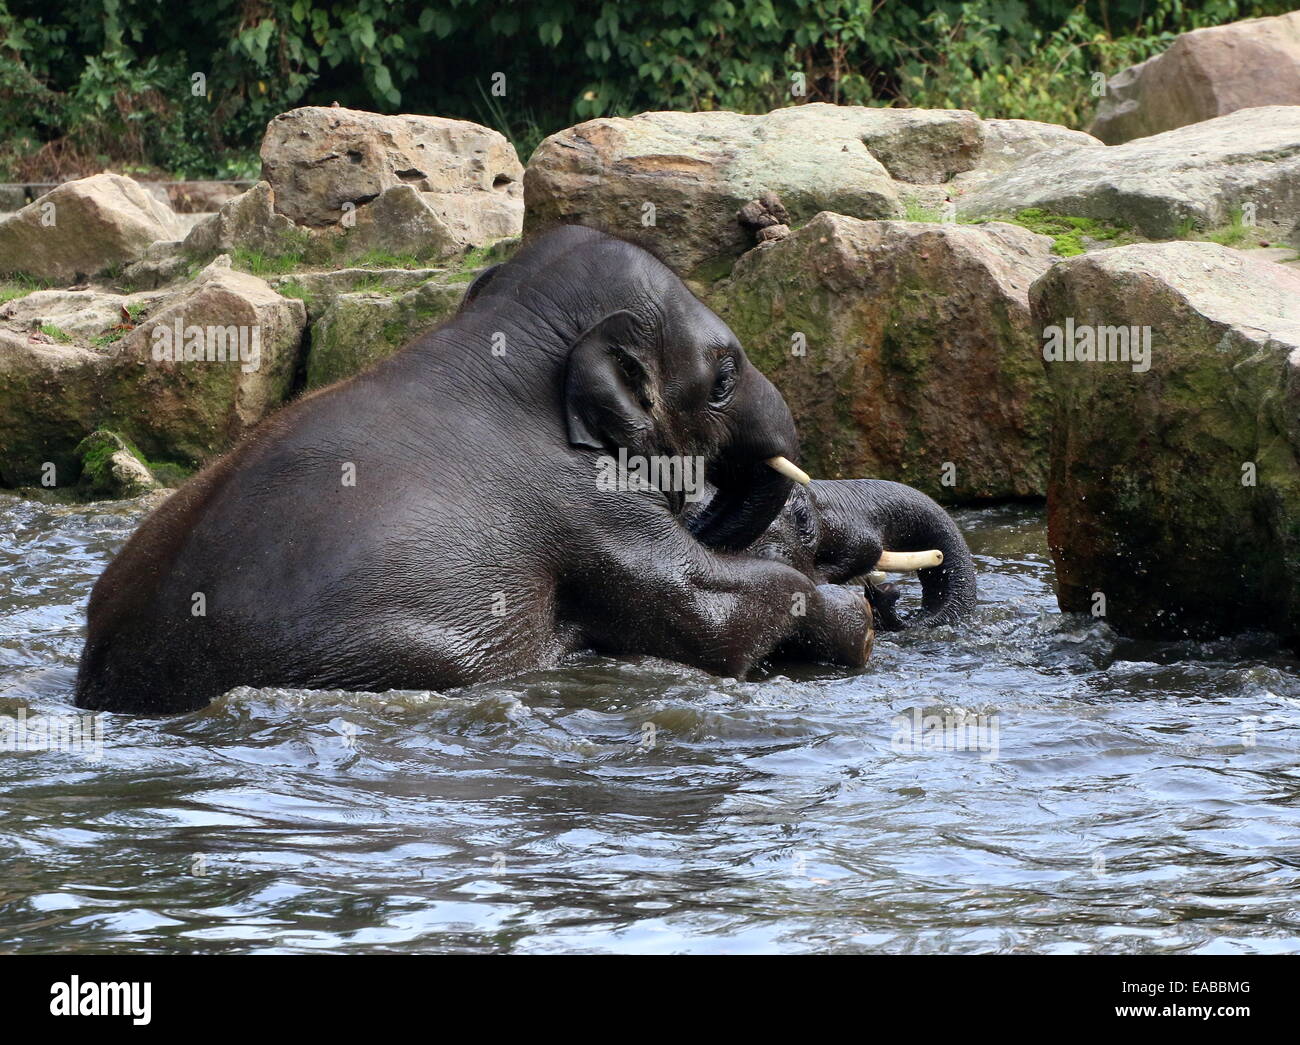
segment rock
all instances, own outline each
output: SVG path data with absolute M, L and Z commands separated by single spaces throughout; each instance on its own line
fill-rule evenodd
M 181 238 L 175 215 L 132 180 L 108 172 L 63 183 L 0 222 L 0 272 L 19 273 L 54 282 L 71 282 L 138 259 L 153 242 Z
M 342 226 L 333 231 L 337 241 L 336 250 L 345 256 L 357 257 L 369 251 L 382 251 L 395 255 L 406 255 L 421 260 L 446 258 L 474 243 L 473 236 L 483 233 L 489 240 L 513 233 L 496 229 L 489 233 L 482 229 L 472 231 L 458 218 L 454 229 L 445 211 L 441 213 L 428 202 L 425 194 L 408 185 L 399 185 L 384 191 L 371 203 L 357 210 L 354 227 Z
M 1300 105 L 1300 11 L 1272 17 L 1260 18 L 1195 30 L 1178 36 L 1167 50 L 1110 78 L 1090 131 L 1108 144 L 1119 144 L 1249 108 L 1276 105 Z
M 502 134 L 471 122 L 419 115 L 388 116 L 336 107 L 304 107 L 276 116 L 268 125 L 261 149 L 263 178 L 274 188 L 274 210 L 300 225 L 323 229 L 338 225 L 349 208 L 360 210 L 390 189 L 408 185 L 452 233 L 459 244 L 483 245 L 504 235 L 518 235 L 523 226 L 522 169 L 512 145 Z M 404 203 L 403 197 L 394 197 L 389 203 Z
M 549 136 L 535 151 L 525 175 L 526 236 L 566 223 L 592 225 L 648 243 L 678 274 L 703 279 L 725 274 L 736 257 L 753 246 L 753 233 L 737 221 L 737 211 L 768 190 L 778 195 L 794 221 L 805 221 L 823 209 L 862 218 L 900 217 L 903 212 L 889 169 L 869 149 L 877 143 L 904 173 L 916 174 L 917 154 L 903 146 L 903 126 L 925 137 L 934 153 L 924 173 L 972 166 L 981 128 L 972 114 L 925 117 L 899 115 L 909 111 L 808 104 L 756 116 L 725 112 L 654 112 L 630 118 L 598 118 Z
M 315 388 L 346 378 L 391 355 L 415 338 L 455 313 L 468 282 L 443 283 L 434 281 L 425 283 L 395 296 L 373 291 L 339 293 L 331 299 L 311 328 L 311 347 L 307 362 L 307 387 Z
M 331 271 L 308 271 L 274 278 L 269 281 L 271 286 L 284 296 L 300 298 L 306 304 L 308 323 L 314 323 L 339 295 L 351 292 L 383 293 L 391 297 L 433 280 L 445 280 L 448 270 L 441 268 L 344 268 Z
M 817 121 L 838 121 L 861 139 L 873 156 L 879 160 L 895 180 L 913 183 L 940 183 L 977 166 L 984 151 L 984 128 L 981 120 L 971 111 L 838 106 L 816 103 L 794 109 L 777 110 L 773 115 L 776 125 L 788 125 L 792 134 L 806 127 L 815 132 L 817 127 L 809 126 L 805 114 L 808 109 L 818 109 Z
M 15 486 L 39 482 L 45 462 L 55 466 L 58 486 L 79 474 L 75 446 L 98 427 L 116 431 L 146 452 L 150 459 L 197 465 L 228 448 L 290 394 L 307 317 L 303 302 L 279 296 L 261 279 L 233 270 L 224 254 L 189 282 L 164 295 L 152 295 L 152 305 L 135 326 L 116 339 L 65 335 L 66 341 L 0 327 L 0 485 Z
M 186 461 L 200 462 L 229 447 L 286 398 L 290 390 L 306 324 L 305 304 L 278 295 L 263 279 L 230 268 L 229 258 L 223 254 L 196 276 L 195 280 L 157 307 L 142 324 L 123 339 L 121 355 L 138 369 L 130 391 L 150 404 L 143 417 L 132 417 L 131 436 L 153 457 L 155 447 Z M 192 359 L 192 329 L 204 330 L 204 359 Z M 156 331 L 169 328 L 173 358 L 158 360 L 162 335 Z M 180 329 L 186 341 L 183 360 L 175 331 Z M 233 341 L 239 339 L 239 352 L 236 360 Z M 226 348 L 226 362 L 220 359 L 222 347 Z
M 262 180 L 246 192 L 230 200 L 217 213 L 206 218 L 191 229 L 183 241 L 183 249 L 192 255 L 206 257 L 241 249 L 275 253 L 284 249 L 295 228 L 293 221 L 276 211 L 274 191 L 268 182 Z
M 192 256 L 184 250 L 183 241 L 160 241 L 150 245 L 141 259 L 127 266 L 121 274 L 120 284 L 138 290 L 150 290 L 159 288 L 185 277 L 193 264 Z
M 86 288 L 38 290 L 0 305 L 0 327 L 19 334 L 27 334 L 42 327 L 52 328 L 56 332 L 50 339 L 52 343 L 63 340 L 90 343 L 129 329 L 165 296 L 155 291 L 121 294 L 98 288 Z
M 777 384 L 791 407 L 799 429 L 805 469 L 818 478 L 871 476 L 903 481 L 945 501 L 1035 495 L 1044 492 L 1047 460 L 1047 388 L 1028 305 L 1028 286 L 1051 264 L 1051 241 L 1017 226 L 864 221 L 824 212 L 783 239 L 751 251 L 739 260 L 730 279 L 714 285 L 708 301 L 736 332 L 751 359 Z
M 93 418 L 97 399 L 98 375 L 104 360 L 99 353 L 77 344 L 61 344 L 29 334 L 0 329 L 0 487 L 39 485 L 71 488 L 82 469 L 73 448 L 99 424 Z
M 1103 146 L 1103 142 L 1090 134 L 1058 125 L 1036 121 L 1016 119 L 991 119 L 983 121 L 984 145 L 977 164 L 972 172 L 958 174 L 954 180 L 959 182 L 974 172 L 993 174 L 1009 169 L 1026 159 L 1046 152 L 1075 147 L 1096 148 Z
M 973 217 L 1008 215 L 1030 207 L 1127 226 L 1153 238 L 1169 238 L 1186 232 L 1189 222 L 1205 230 L 1230 223 L 1235 209 L 1254 207 L 1256 223 L 1294 241 L 1300 212 L 1300 106 L 1274 106 L 1246 110 L 1121 145 L 1101 149 L 1080 147 L 1043 152 L 984 183 L 957 201 L 958 214 Z
M 1054 397 L 1049 494 L 1049 536 L 1062 610 L 1091 613 L 1102 595 L 1106 620 L 1121 634 L 1148 637 L 1203 637 L 1255 628 L 1300 637 L 1300 272 L 1216 244 L 1176 242 L 1125 246 L 1086 254 L 1058 263 L 1035 283 L 1030 294 L 1037 329 L 1082 338 L 1088 331 L 1114 345 L 1122 327 L 1150 333 L 1149 370 L 1130 348 L 1130 362 L 1051 361 L 1044 364 Z
M 160 487 L 147 465 L 130 444 L 118 434 L 98 429 L 76 446 L 74 453 L 81 461 L 80 485 L 85 493 L 96 497 L 117 499 L 141 496 Z
M 783 238 L 790 233 L 789 214 L 777 195 L 770 191 L 744 205 L 737 214 L 737 219 L 741 225 L 752 232 L 758 245 Z
M 790 220 L 788 212 L 776 194 L 770 191 L 744 205 L 736 215 L 740 223 L 756 232 L 764 228 L 779 224 L 788 224 Z

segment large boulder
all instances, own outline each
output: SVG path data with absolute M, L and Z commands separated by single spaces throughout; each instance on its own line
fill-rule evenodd
M 1028 308 L 1028 287 L 1051 263 L 1051 241 L 1017 226 L 992 223 L 983 226 L 862 220 L 824 212 L 787 237 L 753 250 L 738 261 L 730 279 L 715 285 L 708 301 L 733 328 L 753 361 L 776 383 L 789 403 L 799 428 L 806 469 L 822 478 L 873 476 L 905 481 L 946 502 L 1042 494 L 1046 481 L 1047 389 Z
M 534 153 L 525 176 L 526 236 L 560 224 L 585 224 L 648 242 L 680 275 L 705 277 L 723 274 L 740 254 L 754 245 L 753 235 L 736 218 L 741 206 L 769 191 L 777 194 L 796 223 L 826 210 L 861 218 L 902 217 L 903 209 L 889 169 L 873 148 L 894 160 L 900 173 L 937 175 L 971 168 L 980 145 L 980 124 L 973 114 L 807 104 L 756 116 L 726 112 L 651 112 L 634 117 L 594 119 L 548 137 Z M 925 149 L 907 147 L 903 126 L 924 137 Z
M 1300 209 L 1300 106 L 1274 106 L 1250 109 L 1109 148 L 1074 147 L 1043 152 L 976 187 L 957 202 L 958 214 L 970 217 L 1009 215 L 1028 207 L 1128 226 L 1152 238 L 1169 238 L 1186 232 L 1192 226 L 1208 229 L 1228 224 L 1238 210 L 1253 207 L 1255 222 L 1284 238 L 1295 239 Z
M 103 173 L 61 184 L 18 211 L 0 220 L 0 273 L 18 273 L 58 283 L 69 283 L 137 260 L 155 241 L 180 239 L 181 227 L 171 210 L 134 181 L 111 173 Z
M 1090 131 L 1108 144 L 1118 144 L 1249 108 L 1273 105 L 1300 105 L 1300 12 L 1250 20 L 1195 30 L 1177 37 L 1167 50 L 1110 78 Z
M 388 116 L 343 108 L 304 107 L 281 114 L 270 121 L 261 147 L 262 175 L 274 191 L 274 209 L 298 225 L 316 228 L 349 227 L 353 207 L 359 211 L 389 190 L 407 185 L 455 235 L 456 247 L 484 245 L 504 235 L 517 235 L 523 227 L 522 167 L 510 142 L 500 133 L 472 122 L 420 115 Z
M 1031 301 L 1054 401 L 1049 494 L 1049 535 L 1062 610 L 1101 613 L 1122 634 L 1168 638 L 1261 629 L 1300 638 L 1300 271 L 1210 243 L 1135 244 L 1086 254 L 1058 263 L 1032 286 Z
M 149 306 L 92 338 L 44 323 L 35 331 L 25 314 L 0 325 L 0 485 L 13 486 L 37 482 L 46 461 L 55 465 L 60 486 L 75 477 L 81 469 L 75 450 L 78 443 L 96 429 L 105 428 L 126 437 L 151 459 L 196 465 L 227 449 L 289 395 L 300 357 L 306 314 L 304 303 L 277 295 L 262 279 L 229 268 L 229 258 L 223 255 L 175 292 L 148 297 Z M 50 310 L 38 300 L 30 309 Z

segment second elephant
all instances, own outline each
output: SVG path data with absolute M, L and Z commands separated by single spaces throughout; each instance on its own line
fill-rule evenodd
M 953 624 L 968 616 L 976 605 L 976 583 L 973 559 L 961 533 L 944 509 L 925 494 L 899 483 L 875 479 L 817 480 L 792 490 L 784 509 L 751 549 L 751 554 L 786 562 L 820 584 L 842 585 L 861 580 L 874 612 L 875 628 L 890 631 L 912 626 Z M 879 567 L 903 558 L 895 553 L 936 551 L 943 557 L 940 564 L 918 570 L 923 599 L 919 611 L 904 619 L 896 613 L 897 588 L 874 575 Z

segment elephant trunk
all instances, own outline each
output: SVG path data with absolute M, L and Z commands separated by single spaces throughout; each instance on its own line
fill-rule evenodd
M 687 524 L 697 539 L 716 550 L 737 551 L 747 548 L 765 531 L 781 511 L 790 493 L 793 474 L 804 475 L 792 462 L 797 459 L 798 440 L 793 418 L 778 390 L 756 367 L 745 367 L 734 399 L 745 406 L 728 414 L 733 440 L 709 466 L 706 478 L 717 492 L 706 507 L 692 514 Z
M 855 480 L 814 480 L 810 487 L 818 519 L 817 565 L 830 583 L 845 583 L 875 569 L 882 552 L 917 552 L 936 549 L 944 555 L 941 565 L 918 570 L 922 591 L 922 609 L 904 622 L 908 626 L 949 624 L 968 616 L 977 604 L 974 564 L 965 540 L 948 514 L 928 496 L 903 484 L 883 480 L 859 479 Z

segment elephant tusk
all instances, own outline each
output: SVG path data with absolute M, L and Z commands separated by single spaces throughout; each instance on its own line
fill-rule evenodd
M 940 565 L 943 561 L 943 553 L 937 549 L 917 552 L 899 552 L 883 551 L 875 568 L 881 571 L 908 572 Z
M 783 456 L 776 456 L 768 459 L 764 462 L 781 474 L 794 481 L 803 485 L 809 485 L 811 480 L 808 474 Z
M 887 578 L 885 573 L 879 570 L 875 570 L 865 575 L 865 579 L 869 584 L 878 585 L 886 582 Z

